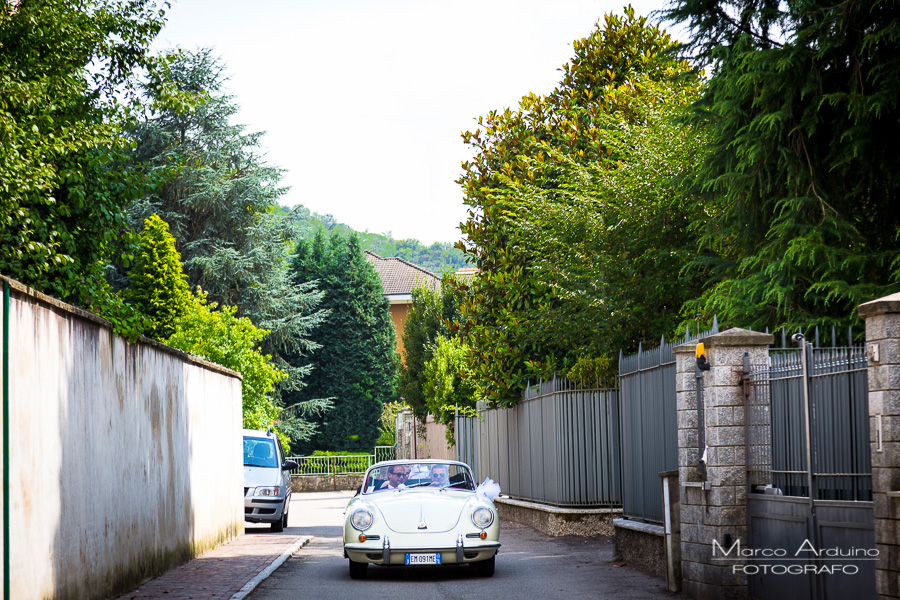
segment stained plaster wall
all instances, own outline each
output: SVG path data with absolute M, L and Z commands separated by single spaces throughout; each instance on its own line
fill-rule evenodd
M 241 444 L 241 380 L 236 373 L 151 341 L 130 343 L 113 334 L 107 322 L 11 281 L 9 340 L 9 415 L 10 596 L 21 600 L 55 598 L 104 598 L 113 596 L 243 531 Z

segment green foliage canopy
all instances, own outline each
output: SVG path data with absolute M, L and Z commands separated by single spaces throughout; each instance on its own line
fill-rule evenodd
M 144 322 L 107 287 L 102 268 L 113 254 L 127 261 L 134 240 L 125 229 L 124 207 L 144 188 L 145 179 L 140 170 L 123 167 L 129 143 L 124 131 L 141 105 L 134 86 L 143 72 L 162 102 L 173 103 L 171 91 L 161 83 L 159 61 L 147 56 L 147 48 L 164 23 L 162 6 L 150 1 L 121 2 L 96 0 L 74 3 L 63 0 L 43 0 L 5 4 L 0 14 L 0 209 L 0 271 L 49 294 L 97 311 L 134 336 Z
M 897 208 L 900 185 L 896 141 L 900 136 L 900 10 L 896 3 L 867 1 L 835 4 L 816 0 L 790 0 L 774 3 L 675 0 L 664 16 L 687 25 L 695 32 L 690 49 L 713 67 L 712 75 L 688 120 L 707 133 L 703 163 L 696 173 L 693 186 L 710 214 L 695 265 L 712 271 L 709 288 L 686 308 L 688 313 L 718 314 L 720 320 L 758 328 L 809 327 L 815 324 L 845 325 L 857 319 L 855 308 L 859 303 L 900 290 L 900 212 Z
M 201 292 L 193 302 L 188 303 L 183 314 L 175 319 L 175 332 L 165 341 L 169 345 L 197 355 L 238 372 L 242 377 L 243 427 L 264 430 L 273 425 L 279 416 L 279 408 L 273 395 L 277 383 L 288 375 L 272 364 L 272 356 L 261 353 L 257 344 L 269 333 L 255 326 L 249 319 L 236 317 L 236 307 L 223 306 L 219 309 L 216 302 L 207 302 L 205 293 Z
M 545 98 L 532 94 L 522 98 L 517 109 L 488 113 L 475 132 L 465 132 L 462 137 L 476 151 L 473 160 L 466 163 L 460 182 L 471 210 L 463 228 L 466 238 L 465 251 L 481 272 L 472 282 L 460 309 L 466 320 L 462 329 L 472 350 L 473 370 L 478 395 L 493 403 L 514 404 L 527 381 L 552 370 L 566 369 L 589 345 L 576 329 L 559 330 L 566 304 L 561 277 L 553 281 L 537 269 L 544 242 L 536 243 L 529 233 L 542 232 L 541 227 L 521 227 L 520 220 L 529 207 L 522 199 L 522 189 L 528 185 L 541 190 L 557 190 L 577 165 L 600 164 L 603 169 L 619 157 L 613 154 L 619 149 L 607 136 L 612 125 L 617 135 L 625 125 L 638 122 L 645 104 L 642 99 L 668 89 L 696 89 L 696 78 L 677 83 L 674 78 L 690 75 L 689 65 L 668 55 L 675 45 L 667 34 L 627 8 L 623 16 L 608 15 L 589 36 L 574 43 L 575 56 L 563 68 L 563 78 L 558 87 Z M 585 237 L 585 219 L 572 223 L 566 214 L 554 228 L 557 239 L 545 243 L 558 246 L 566 237 Z M 564 193 L 553 198 L 553 202 L 564 201 Z M 590 314 L 581 323 L 591 322 Z
M 627 119 L 617 112 L 597 116 L 608 157 L 585 163 L 547 147 L 547 155 L 553 158 L 556 177 L 554 187 L 541 186 L 539 175 L 544 169 L 544 161 L 523 158 L 522 165 L 537 170 L 537 176 L 507 181 L 516 198 L 516 206 L 502 217 L 518 239 L 528 240 L 529 268 L 533 276 L 548 284 L 557 301 L 517 312 L 555 337 L 571 340 L 573 348 L 613 367 L 620 349 L 627 352 L 675 333 L 682 319 L 681 306 L 700 294 L 707 275 L 706 270 L 686 267 L 695 257 L 697 238 L 694 228 L 708 216 L 695 196 L 683 191 L 683 183 L 697 166 L 703 133 L 675 122 L 697 89 L 687 86 L 671 87 L 667 82 L 660 85 L 646 84 L 643 95 L 632 100 Z
M 423 391 L 428 413 L 434 416 L 435 420 L 449 426 L 447 438 L 451 440 L 456 414 L 472 415 L 476 406 L 476 391 L 469 369 L 471 358 L 471 350 L 461 338 L 454 336 L 450 337 L 438 336 L 431 358 L 426 364 Z
M 403 361 L 400 366 L 398 390 L 401 397 L 412 409 L 417 418 L 424 418 L 428 413 L 427 401 L 423 389 L 426 377 L 425 366 L 432 358 L 436 341 L 443 335 L 449 335 L 449 323 L 453 319 L 456 308 L 452 287 L 442 284 L 440 291 L 423 284 L 412 289 L 412 302 L 406 317 L 402 336 L 404 352 Z M 444 272 L 447 277 L 449 272 Z
M 260 147 L 261 133 L 246 133 L 241 125 L 230 124 L 239 107 L 232 96 L 225 94 L 225 65 L 206 48 L 195 52 L 181 51 L 168 55 L 167 75 L 182 95 L 193 99 L 192 105 L 176 109 L 160 103 L 156 88 L 148 87 L 144 91 L 158 109 L 133 129 L 136 145 L 132 159 L 148 166 L 160 184 L 128 208 L 132 223 L 142 222 L 149 214 L 157 214 L 171 226 L 191 286 L 201 286 L 215 302 L 237 307 L 237 315 L 250 318 L 254 324 L 270 332 L 261 342 L 261 347 L 289 377 L 282 382 L 281 391 L 301 390 L 310 366 L 296 367 L 297 359 L 316 348 L 310 334 L 326 315 L 318 307 L 322 296 L 309 281 L 292 279 L 288 272 L 294 230 L 290 216 L 284 214 L 277 202 L 286 190 L 278 185 L 283 171 L 265 164 Z M 295 438 L 311 434 L 295 409 L 285 416 L 285 427 L 292 429 Z M 323 410 L 324 404 L 303 405 L 301 412 Z

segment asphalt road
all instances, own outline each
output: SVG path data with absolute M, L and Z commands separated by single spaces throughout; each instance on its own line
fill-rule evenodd
M 612 561 L 612 541 L 608 538 L 548 537 L 517 523 L 502 520 L 500 540 L 503 545 L 497 558 L 495 575 L 491 578 L 479 578 L 469 566 L 423 567 L 382 567 L 370 565 L 366 581 L 349 579 L 347 560 L 343 558 L 341 542 L 343 511 L 351 493 L 336 493 L 294 494 L 289 516 L 291 532 L 314 536 L 313 540 L 260 585 L 249 598 L 253 600 L 309 599 L 324 600 L 353 598 L 394 599 L 526 600 L 536 598 L 543 600 L 580 598 L 595 599 L 673 599 L 678 595 L 666 592 L 664 582 Z

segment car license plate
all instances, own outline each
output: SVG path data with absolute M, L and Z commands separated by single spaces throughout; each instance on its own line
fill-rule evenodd
M 413 554 L 407 553 L 405 564 L 408 565 L 441 565 L 441 553 L 431 554 Z

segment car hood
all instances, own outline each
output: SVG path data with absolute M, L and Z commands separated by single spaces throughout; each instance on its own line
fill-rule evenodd
M 244 487 L 280 486 L 282 482 L 282 474 L 281 469 L 276 468 L 256 467 L 244 466 Z
M 453 529 L 459 521 L 465 506 L 475 498 L 472 494 L 448 491 L 411 491 L 395 493 L 377 499 L 374 504 L 381 513 L 388 527 L 398 533 L 435 532 L 444 532 Z

